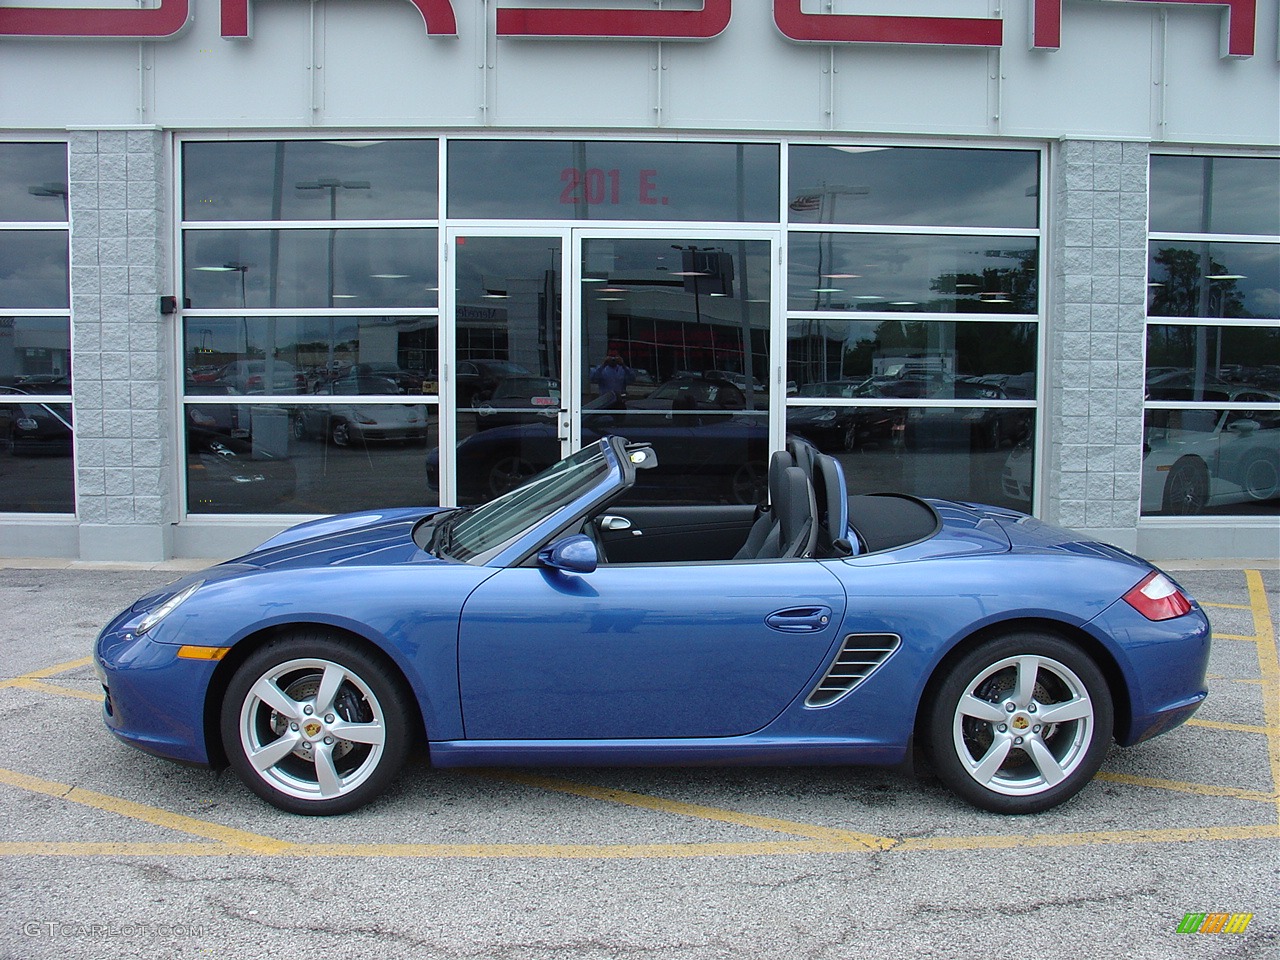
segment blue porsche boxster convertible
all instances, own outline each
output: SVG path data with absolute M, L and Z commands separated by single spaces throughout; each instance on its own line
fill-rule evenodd
M 983 808 L 1010 813 L 1042 811 L 1076 794 L 1096 773 L 1112 741 L 1132 745 L 1186 721 L 1203 700 L 1211 629 L 1202 611 L 1170 578 L 1137 557 L 1013 511 L 897 495 L 848 496 L 838 462 L 802 442 L 772 456 L 768 505 L 622 506 L 620 500 L 661 453 L 607 436 L 483 506 L 370 511 L 300 524 L 235 560 L 183 578 L 139 600 L 105 627 L 95 646 L 108 726 L 121 740 L 162 757 L 203 765 L 230 765 L 254 792 L 285 811 L 336 814 L 367 803 L 386 787 L 415 743 L 424 744 L 432 765 L 898 764 L 918 745 L 929 753 L 934 771 L 954 792 Z

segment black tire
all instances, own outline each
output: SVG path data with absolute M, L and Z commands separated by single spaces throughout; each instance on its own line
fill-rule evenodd
M 1163 495 L 1163 513 L 1180 516 L 1198 515 L 1203 512 L 1209 500 L 1209 474 L 1204 462 L 1197 457 L 1188 456 L 1180 459 L 1174 464 L 1166 480 Z
M 398 773 L 414 738 L 415 714 L 407 687 L 390 662 L 334 635 L 313 630 L 280 638 L 255 651 L 234 673 L 222 703 L 220 722 L 223 745 L 231 767 L 253 792 L 281 810 L 301 815 L 335 815 L 361 807 L 382 793 Z
M 738 466 L 730 475 L 727 493 L 730 502 L 737 504 L 758 504 L 768 502 L 768 464 L 756 461 L 749 461 Z
M 1050 634 L 1014 633 L 985 642 L 950 666 L 933 693 L 926 721 L 926 745 L 938 776 L 953 792 L 982 809 L 1005 814 L 1028 814 L 1050 809 L 1075 795 L 1091 780 L 1105 759 L 1112 737 L 1115 710 L 1106 680 L 1093 660 L 1072 643 Z
M 486 486 L 491 497 L 497 497 L 525 483 L 537 473 L 538 469 L 532 462 L 517 454 L 512 454 L 500 457 L 492 463 L 486 474 Z

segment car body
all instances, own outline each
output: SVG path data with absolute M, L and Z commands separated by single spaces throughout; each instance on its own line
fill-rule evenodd
M 468 359 L 458 361 L 455 373 L 457 388 L 457 402 L 460 407 L 471 407 L 487 400 L 503 379 L 513 376 L 532 376 L 531 372 L 520 364 L 500 359 Z
M 214 381 L 228 384 L 241 394 L 297 394 L 306 392 L 307 384 L 306 377 L 289 362 L 274 359 L 270 361 L 270 371 L 268 371 L 268 361 L 263 359 L 247 359 L 229 362 L 218 371 Z
M 559 379 L 539 376 L 513 375 L 500 381 L 486 400 L 476 402 L 477 429 L 490 429 L 498 427 L 527 424 L 538 418 L 548 421 L 554 421 L 561 411 L 561 387 Z
M 904 408 L 842 405 L 818 406 L 809 405 L 814 399 L 879 400 L 924 395 L 913 388 L 922 382 L 870 378 L 863 380 L 843 380 L 808 383 L 796 390 L 795 399 L 809 401 L 804 405 L 789 405 L 787 411 L 787 432 L 803 437 L 823 451 L 853 451 L 867 446 L 900 447 L 903 441 L 907 412 Z
M 1187 720 L 1203 700 L 1211 631 L 1202 610 L 1167 577 L 1140 558 L 1012 511 L 895 495 L 846 497 L 838 463 L 801 445 L 771 456 L 770 513 L 735 505 L 619 506 L 641 471 L 654 465 L 654 449 L 606 436 L 497 500 L 475 508 L 395 508 L 314 520 L 283 532 L 242 557 L 187 576 L 146 595 L 105 625 L 93 658 L 105 692 L 104 721 L 117 738 L 151 753 L 200 766 L 229 763 L 249 787 L 274 805 L 302 814 L 335 814 L 360 806 L 384 790 L 412 744 L 424 742 L 433 766 L 721 764 L 898 764 L 921 742 L 947 786 L 981 807 L 1013 813 L 1040 811 L 1068 799 L 1091 779 L 1113 741 L 1134 744 Z
M 908 447 L 938 448 L 950 447 L 997 450 L 1008 443 L 1016 446 L 1030 434 L 1032 416 L 1029 409 L 1005 406 L 975 407 L 913 407 L 908 413 L 904 438 Z M 929 395 L 930 400 L 981 400 L 1002 402 L 1010 399 L 1003 388 L 974 378 L 958 377 L 946 380 Z

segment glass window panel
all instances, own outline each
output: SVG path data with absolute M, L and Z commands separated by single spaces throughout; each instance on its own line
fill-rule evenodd
M 17 388 L 29 394 L 69 394 L 71 382 L 70 321 L 64 317 L 44 317 L 0 316 L 0 387 Z
M 943 382 L 965 377 L 996 389 L 1003 399 L 1034 399 L 1037 324 L 1025 322 L 953 322 L 947 321 L 790 319 L 788 328 L 788 377 L 799 389 L 793 399 L 874 396 L 875 392 L 858 393 L 853 387 L 887 391 L 884 396 L 911 397 L 911 386 L 919 386 L 915 396 L 925 396 L 941 388 Z
M 437 219 L 438 146 L 435 140 L 397 140 L 188 142 L 183 144 L 183 194 L 185 220 L 302 220 Z
M 64 230 L 0 230 L 0 309 L 56 309 L 69 307 L 68 233 Z
M 74 513 L 74 480 L 72 408 L 70 404 L 14 401 L 14 388 L 0 388 L 0 475 L 5 479 L 0 485 L 0 512 L 41 513 Z
M 332 514 L 377 507 L 434 505 L 439 499 L 427 488 L 423 449 L 438 438 L 438 419 L 434 405 L 419 403 L 342 402 L 324 406 L 202 402 L 190 399 L 185 405 L 187 466 L 188 511 L 199 514 L 256 513 Z
M 1148 315 L 1173 317 L 1280 318 L 1280 244 L 1220 243 L 1185 241 L 1153 240 L 1149 245 Z
M 1204 400 L 1229 399 L 1237 391 L 1273 391 L 1280 395 L 1280 326 L 1259 327 L 1176 324 L 1149 324 L 1147 332 L 1147 392 L 1150 400 Z
M 185 317 L 183 324 L 187 395 L 308 394 L 330 392 L 349 394 L 434 394 L 438 386 L 438 318 L 431 317 L 330 316 L 305 317 Z
M 1037 275 L 1038 241 L 1032 238 L 959 236 L 900 236 L 876 234 L 792 233 L 789 240 L 788 309 L 803 310 L 1033 314 L 1038 310 Z
M 1274 237 L 1280 234 L 1280 158 L 1177 156 L 1152 155 L 1150 169 L 1150 229 L 1157 232 L 1251 234 Z
M 1210 407 L 1147 410 L 1143 453 L 1141 506 L 1143 515 L 1280 515 L 1280 406 L 1274 393 L 1235 391 L 1233 400 L 1246 403 L 1257 401 L 1257 408 L 1221 410 Z
M 854 453 L 833 448 L 830 452 L 840 460 L 852 495 L 891 490 L 921 496 L 994 504 L 1024 511 L 1031 510 L 1035 472 L 1033 460 L 1035 417 L 1031 409 L 969 408 L 919 408 L 905 412 L 900 428 L 877 442 L 865 444 Z M 1000 436 L 998 447 L 993 440 L 996 434 Z
M 0 143 L 0 221 L 66 221 L 68 217 L 68 189 L 66 145 L 62 143 Z
M 406 229 L 270 230 L 194 230 L 184 233 L 184 287 L 190 308 L 435 307 L 438 300 L 436 229 Z
M 789 165 L 788 217 L 792 223 L 839 223 L 1032 228 L 1038 225 L 1039 153 L 1032 151 L 907 147 L 843 146 L 792 146 Z
M 682 221 L 699 220 L 773 222 L 778 220 L 779 148 L 773 144 L 653 143 L 591 141 L 452 141 L 449 146 L 449 216 L 464 218 L 528 218 L 532 219 Z
M 610 396 L 623 400 L 624 409 L 657 409 L 652 404 L 681 383 L 702 395 L 712 384 L 724 384 L 723 396 L 713 398 L 716 404 L 728 403 L 734 389 L 741 398 L 738 409 L 762 409 L 767 405 L 770 249 L 766 241 L 672 241 L 664 239 L 602 239 L 583 242 L 583 405 L 589 407 L 610 403 Z

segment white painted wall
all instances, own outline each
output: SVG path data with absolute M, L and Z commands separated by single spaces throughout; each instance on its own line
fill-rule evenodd
M 170 128 L 402 127 L 634 130 L 742 130 L 976 136 L 1130 138 L 1196 143 L 1266 145 L 1280 143 L 1280 0 L 1259 0 L 1255 56 L 1241 60 L 1219 59 L 1220 6 L 1064 0 L 1062 49 L 1054 53 L 1029 49 L 1030 0 L 1004 0 L 1004 45 L 998 51 L 950 47 L 796 44 L 780 36 L 767 0 L 735 0 L 732 22 L 722 36 L 703 42 L 545 41 L 495 37 L 492 2 L 454 0 L 458 37 L 427 37 L 419 13 L 405 0 L 255 0 L 252 40 L 222 40 L 215 0 L 192 0 L 193 20 L 181 35 L 165 42 L 0 39 L 0 130 L 146 124 Z M 919 0 L 910 13 L 991 17 L 999 0 Z M 841 0 L 841 12 L 903 13 L 899 0 Z

